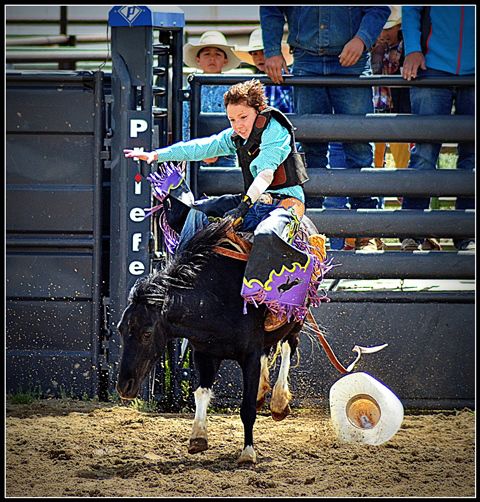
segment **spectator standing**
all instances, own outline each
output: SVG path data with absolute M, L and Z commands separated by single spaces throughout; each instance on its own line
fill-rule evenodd
M 239 59 L 248 64 L 255 67 L 257 73 L 265 73 L 265 59 L 262 32 L 261 28 L 257 28 L 250 34 L 248 46 L 236 46 L 235 53 Z M 265 85 L 265 92 L 269 105 L 274 107 L 284 113 L 293 113 L 293 90 L 291 86 Z M 292 65 L 293 59 L 287 44 L 282 43 L 282 53 L 288 67 Z
M 400 75 L 404 57 L 404 46 L 401 28 L 402 19 L 401 12 L 401 6 L 391 5 L 391 13 L 371 52 L 372 74 L 385 75 Z M 373 86 L 373 101 L 375 113 L 411 113 L 409 89 L 405 87 L 394 88 L 381 86 Z M 410 157 L 410 145 L 406 143 L 388 143 L 397 168 L 406 168 Z M 375 167 L 384 167 L 385 161 L 386 143 L 375 143 L 374 162 Z
M 402 10 L 405 57 L 402 74 L 404 79 L 409 80 L 420 77 L 462 75 L 475 75 L 475 6 L 434 6 L 428 7 L 404 6 Z M 453 107 L 456 115 L 473 115 L 475 108 L 474 88 L 464 87 L 450 88 L 411 87 L 410 93 L 412 113 L 422 115 L 451 115 Z M 416 143 L 411 153 L 409 169 L 435 170 L 440 153 L 441 143 Z M 458 149 L 457 169 L 474 170 L 475 146 L 473 142 L 459 142 Z M 403 197 L 402 209 L 429 209 L 430 198 Z M 461 239 L 452 239 L 457 250 L 475 250 L 475 240 L 467 237 Z M 402 249 L 408 251 L 420 249 L 425 242 L 419 239 L 407 238 L 402 241 Z M 475 199 L 459 197 L 456 201 L 455 208 L 459 210 L 474 209 Z M 427 19 L 429 26 L 421 23 L 421 19 Z M 427 41 L 422 49 L 422 38 Z M 423 38 L 421 28 L 424 27 Z
M 390 14 L 390 8 L 386 6 L 365 7 L 307 6 L 298 7 L 272 6 L 260 6 L 260 13 L 265 55 L 265 71 L 274 83 L 283 83 L 283 72 L 288 73 L 286 62 L 281 52 L 281 42 L 285 21 L 289 31 L 287 42 L 293 51 L 294 60 L 293 73 L 297 76 L 315 76 L 338 75 L 356 76 L 371 74 L 369 51 L 378 37 Z M 349 114 L 362 116 L 373 112 L 372 89 L 367 87 L 336 87 L 326 86 L 307 87 L 299 86 L 294 89 L 295 109 L 298 114 Z M 346 168 L 359 168 L 372 166 L 373 160 L 372 146 L 368 143 L 343 143 L 347 163 Z M 327 167 L 327 157 L 328 143 L 318 142 L 303 145 L 309 169 Z M 352 209 L 369 208 L 378 208 L 378 199 L 373 197 L 351 197 L 350 202 Z M 378 249 L 374 238 L 357 238 L 356 249 Z M 307 198 L 307 206 L 312 207 L 322 207 L 323 198 Z
M 202 34 L 198 43 L 186 43 L 183 50 L 184 63 L 188 66 L 200 70 L 205 74 L 219 74 L 238 67 L 241 62 L 234 53 L 234 45 L 229 45 L 224 35 L 220 31 L 210 30 Z M 214 112 L 223 113 L 223 94 L 229 90 L 229 85 L 225 85 L 211 86 L 202 86 L 201 95 L 201 112 Z M 207 164 L 211 166 L 236 166 L 236 161 L 235 156 L 231 155 L 220 159 L 204 159 L 204 165 Z M 190 140 L 190 132 L 189 128 L 190 120 L 190 106 L 186 102 L 183 111 L 183 137 L 184 141 Z

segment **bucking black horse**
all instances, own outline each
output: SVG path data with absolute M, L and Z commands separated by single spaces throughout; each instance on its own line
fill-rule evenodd
M 121 398 L 132 399 L 136 397 L 143 381 L 164 351 L 168 341 L 174 338 L 187 338 L 193 349 L 194 364 L 199 376 L 199 385 L 195 392 L 196 411 L 188 452 L 195 453 L 208 449 L 206 416 L 215 378 L 222 360 L 236 360 L 240 366 L 243 376 L 243 394 L 240 413 L 244 428 L 244 448 L 238 460 L 239 463 L 256 463 L 256 456 L 253 445 L 253 430 L 257 410 L 263 403 L 267 392 L 271 390 L 268 373 L 268 353 L 281 342 L 282 361 L 277 382 L 273 388 L 270 407 L 274 419 L 281 420 L 288 414 L 290 397 L 287 379 L 291 355 L 295 352 L 302 324 L 293 320 L 275 331 L 267 332 L 263 328 L 267 307 L 248 304 L 244 314 L 244 301 L 240 294 L 246 263 L 216 253 L 213 248 L 223 239 L 230 224 L 223 220 L 208 226 L 191 239 L 182 252 L 175 254 L 163 268 L 137 280 L 130 293 L 127 306 L 118 325 L 123 341 L 123 348 L 117 385 L 117 389 Z

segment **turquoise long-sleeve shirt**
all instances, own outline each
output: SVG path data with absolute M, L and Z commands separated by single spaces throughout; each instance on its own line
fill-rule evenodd
M 430 6 L 431 30 L 427 43 L 425 58 L 426 67 L 458 75 L 471 75 L 475 73 L 475 6 L 445 6 Z M 405 55 L 418 51 L 421 52 L 421 14 L 424 7 L 420 6 L 402 6 L 402 30 L 405 47 Z
M 233 128 L 228 128 L 217 134 L 207 137 L 195 139 L 185 142 L 179 142 L 167 147 L 156 150 L 159 162 L 172 161 L 198 161 L 208 158 L 236 154 L 236 149 L 232 140 Z M 250 170 L 254 178 L 262 171 L 268 169 L 275 171 L 291 152 L 290 142 L 291 138 L 289 132 L 273 116 L 262 134 L 259 155 L 250 163 Z M 266 191 L 273 193 L 280 193 L 294 197 L 304 202 L 305 198 L 303 190 L 299 184 L 292 187 Z

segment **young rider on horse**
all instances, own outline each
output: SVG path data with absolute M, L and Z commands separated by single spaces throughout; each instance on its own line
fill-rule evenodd
M 254 231 L 253 246 L 247 263 L 241 294 L 247 302 L 266 305 L 274 315 L 267 316 L 265 327 L 268 332 L 277 329 L 289 320 L 303 320 L 307 295 L 315 265 L 315 256 L 292 245 L 305 210 L 302 184 L 308 180 L 303 157 L 296 151 L 293 125 L 283 113 L 272 107 L 268 107 L 262 83 L 255 79 L 233 85 L 224 95 L 224 102 L 231 127 L 207 138 L 193 139 L 149 152 L 128 149 L 124 150 L 125 157 L 143 160 L 150 164 L 154 161 L 199 161 L 206 158 L 237 154 L 244 181 L 244 194 L 212 197 L 195 201 L 184 179 L 165 164 L 159 168 L 160 176 L 151 179 L 155 192 L 168 194 L 163 204 L 170 224 L 180 233 L 179 248 L 214 217 L 230 217 L 236 229 L 245 232 Z

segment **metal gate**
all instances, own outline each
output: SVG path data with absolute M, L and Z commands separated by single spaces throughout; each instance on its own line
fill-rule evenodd
M 95 395 L 99 385 L 101 304 L 105 261 L 102 257 L 102 220 L 104 212 L 101 157 L 103 129 L 103 74 L 86 72 L 7 72 L 7 96 L 6 245 L 6 363 L 6 391 L 36 391 L 44 394 Z
M 126 305 L 129 291 L 137 277 L 150 272 L 155 251 L 150 219 L 144 219 L 145 209 L 151 205 L 150 186 L 123 156 L 123 148 L 138 146 L 148 149 L 166 145 L 170 129 L 174 141 L 180 138 L 182 114 L 175 112 L 179 102 L 176 92 L 181 89 L 183 14 L 153 11 L 142 6 L 119 6 L 111 9 L 108 22 L 112 28 L 112 73 L 7 71 L 7 341 L 6 345 L 7 392 L 34 391 L 42 395 L 95 396 L 105 399 L 115 392 L 116 373 L 121 347 L 116 326 Z M 154 40 L 154 29 L 158 31 L 158 39 Z

